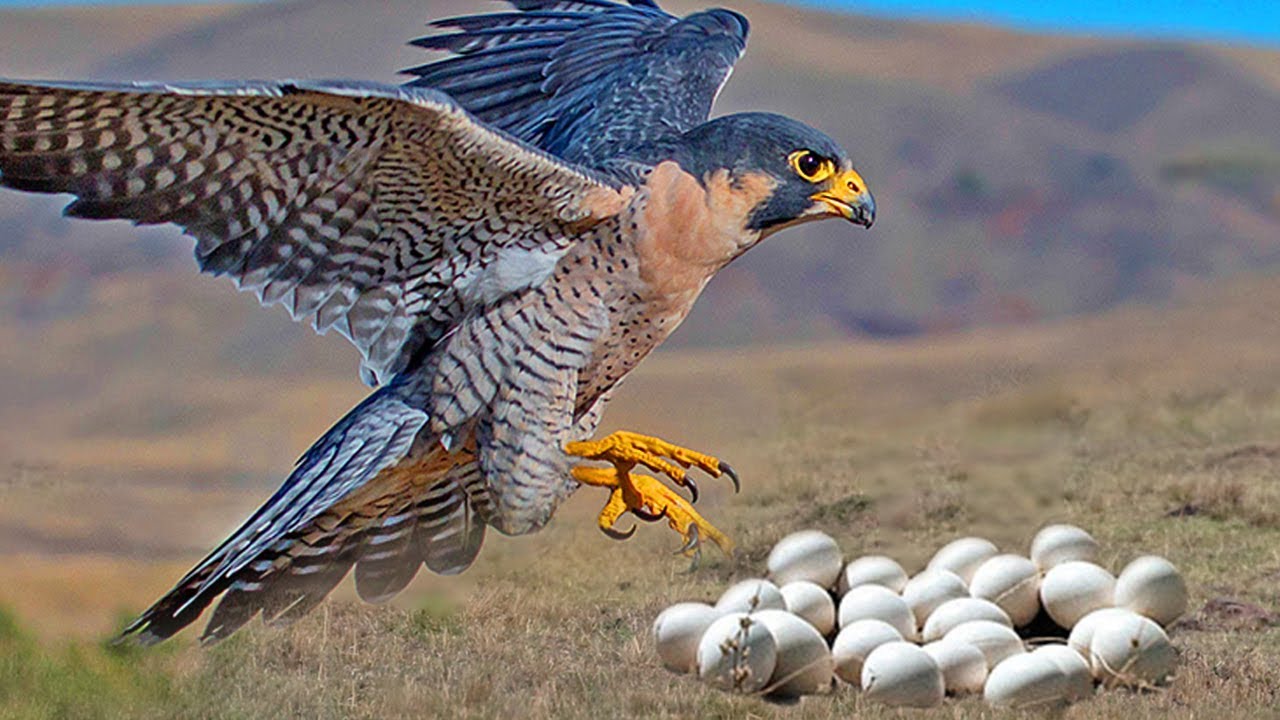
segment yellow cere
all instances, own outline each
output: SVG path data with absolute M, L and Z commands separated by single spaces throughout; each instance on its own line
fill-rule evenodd
M 865 192 L 867 188 L 866 183 L 857 171 L 850 169 L 842 173 L 843 185 L 856 195 Z M 838 182 L 834 185 L 839 185 L 842 183 Z

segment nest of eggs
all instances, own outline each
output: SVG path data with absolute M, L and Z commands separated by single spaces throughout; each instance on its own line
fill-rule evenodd
M 780 540 L 769 554 L 766 577 L 742 580 L 726 590 L 714 605 L 690 601 L 666 608 L 654 622 L 653 633 L 662 663 L 672 671 L 692 674 L 720 690 L 783 697 L 825 694 L 851 685 L 875 700 L 894 706 L 933 707 L 950 695 L 979 693 L 994 707 L 1041 708 L 1075 702 L 1111 687 L 1153 687 L 1169 680 L 1178 658 L 1164 629 L 1187 609 L 1187 586 L 1174 564 L 1152 554 L 1134 559 L 1117 576 L 1095 563 L 1100 545 L 1083 528 L 1051 524 L 1036 533 L 1027 556 L 1003 553 L 990 541 L 972 537 L 959 539 L 938 550 L 924 570 L 911 577 L 892 557 L 864 556 L 846 563 L 836 541 L 820 531 L 799 531 Z

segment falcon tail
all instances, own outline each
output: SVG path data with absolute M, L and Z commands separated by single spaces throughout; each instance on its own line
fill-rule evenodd
M 356 588 L 361 598 L 372 603 L 388 600 L 409 584 L 422 564 L 441 574 L 459 573 L 473 562 L 484 537 L 484 523 L 472 509 L 482 502 L 482 480 L 468 452 L 450 455 L 433 442 L 418 437 L 427 415 L 410 404 L 401 383 L 393 382 L 371 395 L 332 428 L 301 458 L 289 478 L 261 508 L 155 603 L 122 631 L 119 641 L 131 639 L 147 646 L 169 638 L 195 620 L 221 596 L 200 640 L 209 644 L 229 636 L 260 612 L 268 625 L 285 626 L 314 608 L 354 566 Z

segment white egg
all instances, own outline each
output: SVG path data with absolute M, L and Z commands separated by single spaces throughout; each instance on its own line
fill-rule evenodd
M 1132 561 L 1121 572 L 1115 586 L 1114 606 L 1126 608 L 1151 619 L 1163 626 L 1167 626 L 1184 613 L 1188 602 L 1188 592 L 1185 582 L 1176 567 L 1166 559 L 1156 556 L 1143 556 Z
M 1044 527 L 1035 536 L 1030 547 L 1030 559 L 1040 570 L 1045 571 L 1064 562 L 1077 561 L 1093 562 L 1099 550 L 1099 544 L 1088 532 L 1076 526 L 1064 524 L 1055 524 Z
M 1041 603 L 1052 620 L 1062 628 L 1072 628 L 1082 617 L 1095 610 L 1111 606 L 1117 579 L 1108 571 L 1093 563 L 1081 561 L 1069 561 L 1054 566 L 1046 573 L 1040 583 L 1039 593 Z
M 779 541 L 772 549 L 766 562 L 768 577 L 779 585 L 805 580 L 826 588 L 832 588 L 839 577 L 843 561 L 841 552 L 835 540 L 826 534 L 815 530 L 807 530 L 790 534 Z
M 1039 574 L 1037 568 L 1029 559 L 1014 554 L 1003 554 L 992 557 L 981 564 L 974 573 L 969 585 L 970 594 L 974 597 L 990 600 L 1003 609 L 1008 615 L 1014 627 L 1021 627 L 1031 622 L 1039 611 L 1039 599 L 1038 594 Z
M 1010 656 L 1024 653 L 1025 649 L 1021 638 L 1009 627 L 997 622 L 986 620 L 977 620 L 960 624 L 946 634 L 943 640 L 966 643 L 975 647 L 983 653 L 989 670 Z
M 1103 608 L 1087 614 L 1081 618 L 1072 628 L 1067 641 L 1069 647 L 1080 655 L 1086 662 L 1090 662 L 1090 646 L 1094 631 L 1101 622 L 1112 617 L 1134 615 L 1131 611 L 1120 608 Z
M 697 653 L 698 678 L 719 689 L 747 693 L 758 692 L 767 686 L 776 666 L 777 650 L 774 638 L 765 626 L 745 613 L 732 613 L 721 617 L 711 624 L 700 640 Z
M 900 641 L 883 644 L 871 652 L 862 666 L 861 685 L 868 698 L 893 706 L 925 708 L 937 706 L 944 700 L 945 687 L 942 673 L 937 664 L 929 654 L 914 644 Z
M 786 610 L 785 601 L 778 587 L 772 581 L 756 578 L 752 578 L 735 583 L 722 594 L 714 606 L 722 613 L 737 612 L 748 612 L 767 609 Z
M 1006 612 L 994 603 L 984 599 L 968 597 L 949 600 L 938 606 L 928 617 L 923 628 L 922 637 L 925 642 L 932 642 L 940 639 L 953 628 L 963 623 L 975 620 L 987 620 L 997 622 L 1012 628 L 1012 622 Z
M 956 641 L 941 640 L 924 645 L 922 649 L 934 659 L 943 674 L 946 691 L 953 694 L 977 693 L 982 691 L 988 672 L 986 659 L 982 652 L 973 645 Z
M 1091 671 L 1107 686 L 1123 685 L 1140 686 L 1161 684 L 1172 672 L 1176 661 L 1176 653 L 1163 629 L 1149 618 L 1131 614 L 1110 617 L 1100 622 L 1094 630 L 1090 646 Z
M 697 665 L 697 649 L 701 638 L 709 626 L 723 614 L 705 603 L 683 602 L 670 606 L 658 615 L 652 627 L 652 632 L 660 659 L 665 667 L 679 673 L 693 672 Z
M 840 600 L 838 620 L 841 628 L 860 619 L 879 619 L 893 626 L 907 640 L 914 640 L 917 635 L 914 615 L 904 599 L 887 588 L 879 585 L 863 585 L 852 589 Z
M 937 569 L 930 570 L 926 569 L 909 580 L 902 590 L 901 595 L 913 612 L 918 627 L 922 627 L 929 616 L 940 605 L 950 600 L 969 597 L 967 586 L 959 576 L 949 570 Z
M 906 572 L 898 562 L 886 556 L 873 555 L 859 558 L 846 565 L 839 578 L 839 591 L 842 595 L 857 587 L 865 585 L 877 585 L 885 587 L 896 593 L 901 591 L 908 579 Z
M 1093 678 L 1089 665 L 1081 655 L 1064 644 L 1056 643 L 1042 646 L 1035 649 L 1031 654 L 1047 658 L 1056 664 L 1064 677 L 1063 696 L 1069 703 L 1091 696 L 1093 692 Z
M 843 680 L 854 685 L 860 685 L 862 666 L 867 656 L 878 647 L 886 643 L 902 641 L 903 637 L 899 631 L 884 621 L 876 619 L 861 619 L 853 622 L 843 627 L 835 638 L 832 647 L 832 653 L 835 664 L 835 674 Z
M 786 610 L 810 623 L 821 635 L 828 635 L 835 628 L 836 616 L 835 604 L 828 591 L 812 582 L 801 580 L 784 585 L 779 589 L 785 601 Z
M 938 550 L 928 564 L 928 569 L 943 569 L 952 571 L 968 584 L 978 566 L 999 553 L 998 547 L 986 539 L 974 537 L 966 537 L 955 540 Z
M 1065 677 L 1056 664 L 1047 657 L 1029 653 L 1012 656 L 998 664 L 989 674 L 984 688 L 983 697 L 988 704 L 997 707 L 1028 709 L 1045 709 L 1065 702 Z
M 773 636 L 776 648 L 776 662 L 773 674 L 765 690 L 770 694 L 785 697 L 793 697 L 824 692 L 830 689 L 834 672 L 834 663 L 831 651 L 822 635 L 808 622 L 788 612 L 776 610 L 766 610 L 753 614 L 753 618 L 764 625 Z

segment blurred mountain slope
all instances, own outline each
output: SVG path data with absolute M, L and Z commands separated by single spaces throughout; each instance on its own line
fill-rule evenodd
M 102 60 L 104 52 L 116 55 L 137 50 L 196 25 L 243 11 L 243 5 L 204 3 L 187 5 L 148 4 L 131 7 L 109 6 L 82 6 L 4 9 L 0 13 L 0 75 L 11 77 L 59 77 L 83 73 Z
M 1024 34 L 977 26 L 892 21 L 751 2 L 732 3 L 753 21 L 752 43 L 718 107 L 721 112 L 758 109 L 789 113 L 826 130 L 849 147 L 881 200 L 881 220 L 870 234 L 832 223 L 800 228 L 773 239 L 725 271 L 674 343 L 709 344 L 817 339 L 856 334 L 888 335 L 1094 312 L 1128 300 L 1163 301 L 1179 286 L 1251 268 L 1280 267 L 1280 81 L 1266 61 L 1280 66 L 1280 52 L 1189 44 Z M 396 82 L 396 71 L 428 58 L 406 44 L 429 19 L 490 7 L 462 0 L 359 2 L 300 0 L 233 8 L 154 11 L 107 7 L 40 25 L 29 19 L 47 11 L 25 11 L 21 27 L 0 11 L 0 75 L 151 79 L 344 76 Z M 31 318 L 77 310 L 76 300 L 60 291 L 114 273 L 153 269 L 189 271 L 188 244 L 167 230 L 67 223 L 56 216 L 60 202 L 1 193 L 0 221 L 13 230 L 0 236 L 0 260 L 20 282 L 38 287 L 13 291 Z M 685 12 L 697 6 L 677 1 L 670 9 Z

